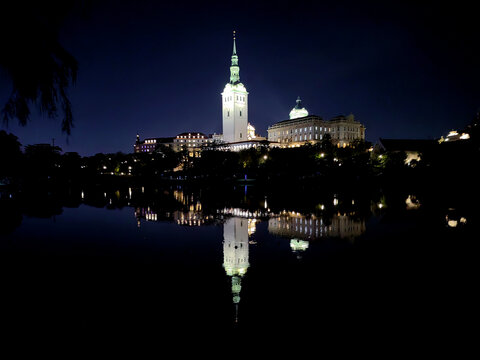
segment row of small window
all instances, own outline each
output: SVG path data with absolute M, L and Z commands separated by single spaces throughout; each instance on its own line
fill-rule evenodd
M 240 96 L 236 95 L 236 97 L 235 95 L 236 101 L 241 101 L 245 102 L 245 96 Z M 224 102 L 227 102 L 233 100 L 233 96 L 227 96 L 229 97 L 225 97 Z
M 360 128 L 347 127 L 343 127 L 337 126 L 336 128 L 334 127 L 332 128 L 332 132 L 336 132 L 335 131 L 339 132 L 343 131 L 344 132 L 348 131 L 349 132 L 359 132 L 361 131 Z
M 188 138 L 204 138 L 204 136 L 197 133 L 197 136 L 193 135 L 192 137 L 190 133 L 189 132 Z M 185 135 L 183 136 L 177 136 L 177 138 L 187 138 L 187 136 Z
M 309 130 L 310 132 L 313 130 L 313 126 L 303 128 L 286 130 L 281 132 L 281 135 L 286 135 L 296 133 L 308 132 Z M 314 126 L 316 132 L 317 131 L 326 132 L 331 131 L 331 128 Z M 273 136 L 279 136 L 280 134 L 280 132 L 274 132 Z
M 207 139 L 203 140 L 205 139 L 185 139 L 187 140 L 179 139 L 175 139 L 174 142 L 190 142 L 188 143 L 192 142 L 193 143 L 198 142 L 202 143 L 203 142 L 208 142 L 208 140 Z
M 294 141 L 302 141 L 313 140 L 312 135 L 313 134 L 308 134 L 310 135 L 302 135 L 298 136 L 296 135 L 293 139 L 293 137 L 289 139 L 283 139 L 284 143 L 285 142 Z M 314 139 L 317 140 L 322 140 L 323 136 L 321 135 L 315 134 Z M 282 140 L 282 139 L 280 139 L 280 143 Z

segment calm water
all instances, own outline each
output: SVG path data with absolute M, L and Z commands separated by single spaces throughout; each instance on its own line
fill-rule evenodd
M 158 187 L 139 186 L 107 189 L 99 187 L 68 189 L 60 193 L 37 191 L 26 193 L 2 192 L 2 230 L 0 246 L 2 267 L 3 327 L 12 334 L 21 333 L 22 337 L 39 339 L 62 336 L 113 337 L 155 337 L 164 332 L 193 336 L 207 332 L 241 334 L 257 332 L 287 334 L 300 343 L 305 336 L 330 336 L 343 339 L 360 337 L 426 343 L 425 333 L 437 340 L 454 336 L 476 315 L 477 214 L 469 204 L 455 196 L 448 198 L 404 192 L 365 192 L 349 193 L 284 189 L 274 192 L 241 186 L 230 189 L 187 189 L 181 186 Z

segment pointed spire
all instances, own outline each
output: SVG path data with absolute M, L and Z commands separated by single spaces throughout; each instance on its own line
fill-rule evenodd
M 238 57 L 236 53 L 236 33 L 237 32 L 233 31 L 233 53 L 231 58 L 230 77 L 230 82 L 231 84 L 235 84 L 239 83 L 239 74 Z
M 236 41 L 235 43 L 236 38 L 235 29 L 233 32 L 233 54 L 231 55 L 236 55 Z

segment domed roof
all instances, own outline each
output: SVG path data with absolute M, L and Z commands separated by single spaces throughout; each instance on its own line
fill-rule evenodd
M 302 106 L 300 97 L 298 97 L 296 101 L 296 105 L 291 111 L 289 115 L 291 120 L 292 119 L 308 116 L 308 111 L 303 107 Z

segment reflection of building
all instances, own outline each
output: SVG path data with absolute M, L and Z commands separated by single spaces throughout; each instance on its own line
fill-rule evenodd
M 365 127 L 354 119 L 354 115 L 343 116 L 337 116 L 329 121 L 323 120 L 320 116 L 309 115 L 307 110 L 301 104 L 300 98 L 298 98 L 297 103 L 290 113 L 290 119 L 278 122 L 268 128 L 268 141 L 273 142 L 272 146 L 289 147 L 295 147 L 303 145 L 306 143 L 315 143 L 323 140 L 326 134 L 329 134 L 333 143 L 340 147 L 344 147 L 350 144 L 354 140 L 365 140 Z
M 223 226 L 224 228 L 224 236 L 223 247 L 224 259 L 223 266 L 228 276 L 232 276 L 232 293 L 236 311 L 236 320 L 238 313 L 238 305 L 240 301 L 241 279 L 245 274 L 249 266 L 249 233 L 248 235 L 249 226 L 248 219 L 236 217 L 231 217 L 226 220 Z
M 325 237 L 354 238 L 362 234 L 365 230 L 365 221 L 361 220 L 355 219 L 347 215 L 335 214 L 328 223 L 322 218 L 314 215 L 306 216 L 299 213 L 291 212 L 286 212 L 270 219 L 268 223 L 268 229 L 270 233 L 280 236 L 304 240 L 308 240 Z

